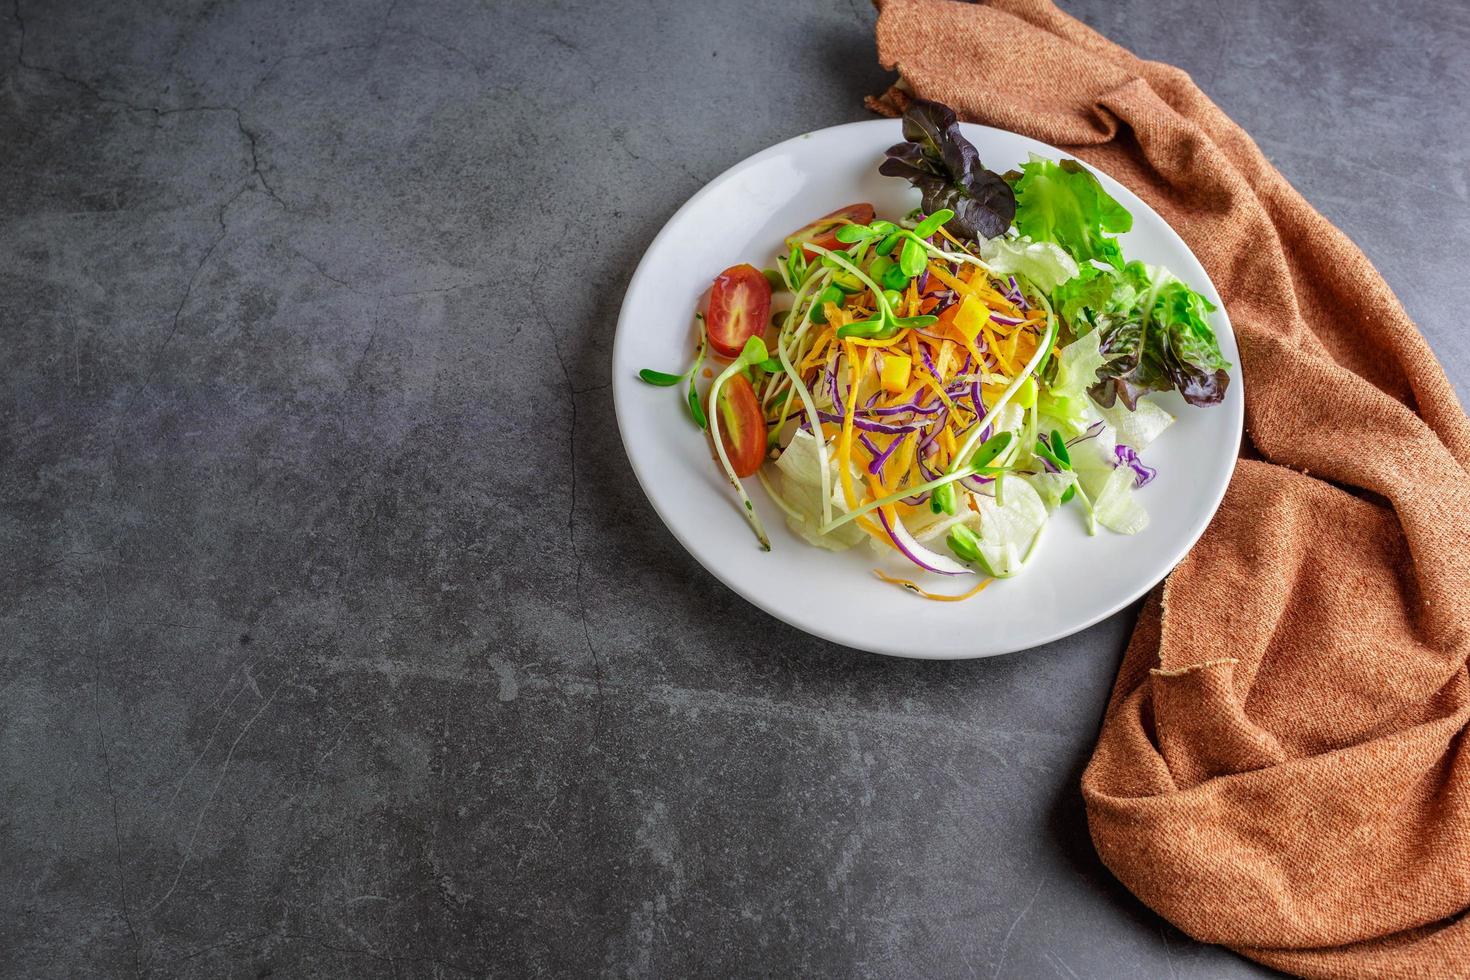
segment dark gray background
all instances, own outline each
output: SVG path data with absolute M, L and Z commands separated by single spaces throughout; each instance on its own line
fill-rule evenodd
M 620 292 L 656 229 L 702 183 L 759 148 L 808 129 L 865 117 L 860 97 L 883 89 L 865 3 L 278 3 L 21 3 L 0 25 L 0 638 L 0 956 L 8 976 L 195 975 L 723 974 L 1204 977 L 1260 973 L 1228 952 L 1195 944 L 1130 898 L 1091 851 L 1077 787 L 1133 614 L 1032 653 L 965 665 L 894 662 L 839 649 L 794 631 L 736 599 L 681 551 L 640 495 L 617 438 L 607 379 Z M 1369 252 L 1465 391 L 1470 372 L 1467 199 L 1470 14 L 1464 4 L 1087 2 L 1066 6 L 1139 53 L 1183 66 L 1246 128 L 1302 191 Z

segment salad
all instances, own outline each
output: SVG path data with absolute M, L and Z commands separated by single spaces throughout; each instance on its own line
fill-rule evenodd
M 1224 399 L 1230 372 L 1207 318 L 1214 305 L 1165 269 L 1126 259 L 1116 236 L 1131 229 L 1132 217 L 1082 164 L 1034 156 L 1017 170 L 999 175 L 985 168 L 950 108 L 915 99 L 902 118 L 903 141 L 888 150 L 879 172 L 908 180 L 920 193 L 921 205 L 903 216 L 880 217 L 869 203 L 841 208 L 792 233 L 772 269 L 738 264 L 715 277 L 705 312 L 696 314 L 698 344 L 692 366 L 680 375 L 644 369 L 639 376 L 649 384 L 681 388 L 690 417 L 703 429 L 762 549 L 771 549 L 765 527 L 743 481 L 758 478 L 797 536 L 822 549 L 845 550 L 864 544 L 900 555 L 917 571 L 962 580 L 962 591 L 931 591 L 910 579 L 876 574 L 929 599 L 954 600 L 972 597 L 994 579 L 1016 575 L 1035 551 L 1053 514 L 1074 510 L 1090 532 L 1139 533 L 1149 521 L 1138 492 L 1156 476 L 1140 455 L 1174 419 L 1147 396 L 1176 390 L 1190 406 L 1210 406 Z

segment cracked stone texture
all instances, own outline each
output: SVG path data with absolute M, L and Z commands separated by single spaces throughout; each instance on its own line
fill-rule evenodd
M 859 98 L 889 81 L 874 63 L 868 6 L 811 2 L 539 4 L 338 0 L 300 4 L 20 1 L 0 27 L 0 326 L 0 883 L 0 973 L 14 977 L 348 975 L 1254 976 L 1265 971 L 1174 931 L 1128 895 L 1092 854 L 1077 787 L 1133 614 L 1028 654 L 964 665 L 892 662 L 833 647 L 771 620 L 715 583 L 665 532 L 639 493 L 618 441 L 608 388 L 608 359 L 620 294 L 648 240 L 682 201 L 726 166 L 793 133 L 864 117 Z M 1085 1 L 1067 7 L 1138 52 L 1183 66 L 1248 129 L 1299 188 L 1369 252 L 1428 335 L 1463 394 L 1470 379 L 1467 172 L 1470 18 L 1464 5 L 1275 0 L 1251 5 Z

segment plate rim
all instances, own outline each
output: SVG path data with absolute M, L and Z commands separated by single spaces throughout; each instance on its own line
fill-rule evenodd
M 679 531 L 650 487 L 651 475 L 646 473 L 628 443 L 626 395 L 634 379 L 621 377 L 617 369 L 631 316 L 629 302 L 642 278 L 653 273 L 647 259 L 665 237 L 671 235 L 683 216 L 730 179 L 791 145 L 818 135 L 853 129 L 893 126 L 895 119 L 868 119 L 808 130 L 771 145 L 734 163 L 704 184 L 668 217 L 646 247 L 626 285 L 615 328 L 609 368 L 619 439 L 643 495 L 666 528 L 690 556 L 723 585 L 767 615 L 795 629 L 847 649 L 880 656 L 933 661 L 978 660 L 1030 651 L 1082 632 L 1136 602 L 1169 576 L 1195 545 L 1215 518 L 1237 470 L 1244 431 L 1245 384 L 1238 358 L 1232 382 L 1239 394 L 1232 403 L 1233 443 L 1229 466 L 1201 517 L 1163 564 L 1163 571 L 1089 619 L 1047 631 L 1041 638 L 1018 645 L 971 653 L 930 652 L 857 644 L 817 627 L 791 622 L 713 564 Z M 1124 188 L 1188 254 L 1204 274 L 1207 286 L 1218 302 L 1218 312 L 1238 349 L 1238 341 L 1223 298 L 1198 256 L 1171 224 L 1119 179 L 1085 160 L 1080 163 Z M 1038 139 L 998 127 L 965 122 L 962 127 L 1004 134 L 1039 146 L 1056 157 L 1079 158 Z

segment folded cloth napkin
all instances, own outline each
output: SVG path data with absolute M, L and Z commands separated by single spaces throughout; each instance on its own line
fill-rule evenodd
M 1147 602 L 1125 657 L 1082 788 L 1094 843 L 1107 866 L 1140 898 L 1186 932 L 1280 969 L 1314 977 L 1470 976 L 1470 781 L 1470 677 L 1470 424 L 1426 342 L 1365 256 L 1294 190 L 1248 137 L 1177 68 L 1139 59 L 1042 0 L 998 0 L 978 6 L 943 0 L 879 0 L 878 57 L 903 80 L 870 106 L 895 115 L 911 93 L 951 105 L 965 118 L 1033 136 L 1093 163 L 1137 192 L 1186 239 L 1222 294 L 1240 344 L 1248 442 L 1220 511 L 1199 543 Z

